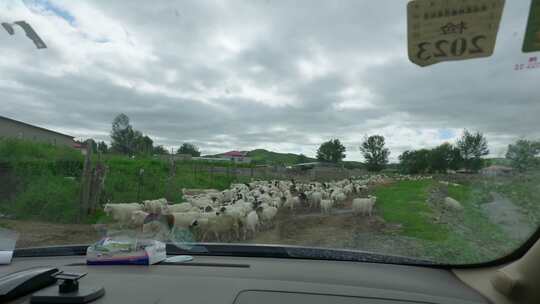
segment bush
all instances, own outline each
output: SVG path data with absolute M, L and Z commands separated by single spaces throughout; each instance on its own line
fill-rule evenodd
M 50 144 L 34 142 L 16 139 L 8 139 L 0 138 L 0 162 L 16 162 L 36 160 L 71 161 L 82 161 L 83 157 L 79 151 L 67 146 L 55 146 Z
M 75 181 L 62 177 L 50 175 L 44 175 L 40 177 L 33 179 L 24 186 L 22 191 L 17 195 L 15 199 L 7 209 L 17 218 L 24 219 L 36 219 L 57 222 L 68 223 L 76 221 L 78 214 L 79 183 Z

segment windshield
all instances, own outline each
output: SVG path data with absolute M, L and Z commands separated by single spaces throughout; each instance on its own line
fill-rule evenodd
M 484 0 L 465 5 L 460 1 L 244 1 L 116 1 L 10 0 L 0 3 L 0 229 L 18 233 L 17 248 L 95 243 L 105 236 L 125 235 L 136 238 L 149 238 L 188 247 L 196 243 L 265 244 L 344 249 L 417 259 L 436 263 L 465 264 L 487 262 L 510 254 L 532 235 L 540 222 L 540 145 L 538 80 L 540 75 L 540 1 Z

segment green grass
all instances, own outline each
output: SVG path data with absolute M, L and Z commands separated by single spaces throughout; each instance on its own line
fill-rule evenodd
M 20 219 L 37 219 L 47 221 L 63 223 L 70 223 L 76 221 L 78 214 L 77 206 L 79 197 L 79 189 L 80 185 L 76 181 L 70 180 L 60 176 L 48 175 L 43 175 L 27 180 L 21 192 L 16 195 L 14 200 L 5 204 L 10 205 L 9 211 L 14 214 Z
M 4 170 L 0 176 L 2 183 L 9 181 L 10 186 L 0 187 L 0 211 L 14 216 L 19 219 L 34 219 L 53 222 L 70 223 L 77 221 L 83 159 L 79 151 L 69 148 L 17 140 L 0 140 L 0 164 Z M 108 169 L 103 194 L 99 199 L 100 205 L 108 202 L 117 203 L 139 202 L 143 200 L 165 197 L 176 204 L 182 201 L 181 188 L 213 188 L 222 190 L 229 187 L 232 182 L 243 181 L 233 175 L 232 170 L 227 174 L 211 173 L 210 167 L 228 166 L 231 164 L 220 164 L 190 161 L 178 162 L 174 179 L 170 180 L 170 162 L 146 157 L 139 157 L 132 159 L 118 155 L 107 155 L 101 158 Z M 98 213 L 84 220 L 86 222 L 103 222 L 103 214 Z M 139 175 L 140 169 L 144 169 L 144 175 Z M 93 160 L 98 160 L 96 155 Z
M 0 162 L 16 162 L 37 160 L 60 161 L 58 160 L 67 161 L 82 161 L 83 158 L 80 152 L 72 148 L 63 146 L 55 146 L 50 144 L 33 142 L 14 139 L 6 139 L 0 138 Z
M 383 186 L 378 188 L 375 193 L 377 200 L 376 206 L 381 211 L 385 221 L 393 223 L 401 223 L 403 226 L 403 233 L 404 235 L 426 240 L 436 241 L 445 240 L 448 236 L 448 229 L 443 226 L 434 224 L 432 220 L 433 212 L 426 202 L 429 190 L 433 185 L 433 181 L 404 181 L 387 186 Z
M 446 217 L 446 223 L 436 223 L 433 219 L 438 207 L 427 202 L 430 189 L 440 186 L 437 181 L 404 181 L 385 186 L 378 187 L 375 192 L 378 199 L 376 205 L 386 222 L 403 224 L 401 235 L 413 238 L 418 245 L 421 256 L 438 262 L 456 264 L 478 263 L 499 258 L 509 253 L 519 245 L 506 237 L 501 228 L 491 222 L 481 211 L 481 205 L 486 199 L 482 191 L 477 191 L 472 185 L 454 186 L 448 186 L 448 195 L 461 203 L 464 209 L 460 212 L 455 212 Z
M 499 226 L 491 222 L 481 210 L 481 205 L 486 202 L 484 196 L 472 186 L 448 186 L 449 196 L 461 202 L 464 210 L 452 225 L 456 228 L 455 232 L 459 234 L 462 239 L 473 245 L 475 253 L 471 256 L 479 260 L 494 259 L 505 255 L 517 247 L 519 244 L 509 239 Z

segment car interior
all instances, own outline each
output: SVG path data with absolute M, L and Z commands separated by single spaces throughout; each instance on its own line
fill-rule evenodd
M 533 304 L 540 301 L 539 281 L 540 268 L 540 244 L 537 232 L 528 242 L 511 256 L 484 265 L 452 266 L 399 265 L 368 262 L 327 260 L 322 259 L 280 258 L 260 256 L 249 257 L 249 253 L 238 256 L 225 255 L 218 250 L 192 254 L 193 260 L 185 262 L 162 262 L 152 266 L 122 265 L 111 266 L 95 265 L 86 265 L 85 246 L 73 247 L 69 251 L 20 249 L 15 252 L 12 264 L 0 266 L 0 297 L 7 303 L 64 303 L 58 290 L 66 278 L 55 278 L 44 283 L 43 274 L 49 278 L 61 271 L 67 274 L 88 274 L 78 281 L 81 295 L 87 290 L 104 289 L 104 294 L 93 303 L 277 303 L 432 303 L 436 304 L 459 303 Z M 50 298 L 37 301 L 32 297 L 44 292 L 50 294 Z M 76 303 L 82 299 L 77 299 L 70 303 Z M 25 276 L 27 270 L 34 270 Z
M 131 3 L 21 0 L 17 5 L 0 4 L 0 222 L 0 304 L 51 303 L 142 304 L 540 304 L 540 201 L 540 139 L 537 97 L 540 62 L 532 52 L 540 52 L 540 1 L 518 0 L 402 0 L 394 11 L 374 0 L 367 6 L 314 5 L 306 0 L 303 9 L 268 0 L 199 3 L 152 6 Z M 341 16 L 354 9 L 366 16 Z M 134 129 L 125 111 L 144 132 Z M 20 115 L 27 123 L 9 118 Z M 525 226 L 507 230 L 521 221 Z M 26 107 L 32 115 L 19 114 Z M 295 160 L 281 161 L 283 155 Z

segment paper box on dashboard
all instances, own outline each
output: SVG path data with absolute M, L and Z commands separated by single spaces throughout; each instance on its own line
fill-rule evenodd
M 166 257 L 166 247 L 165 243 L 153 240 L 121 240 L 109 238 L 108 237 L 87 248 L 87 265 L 151 265 L 163 261 Z

